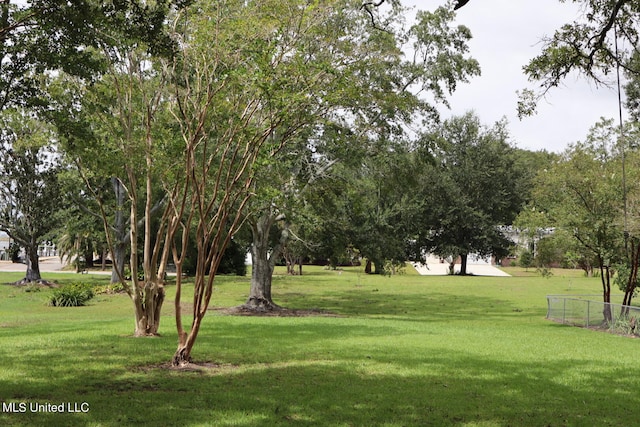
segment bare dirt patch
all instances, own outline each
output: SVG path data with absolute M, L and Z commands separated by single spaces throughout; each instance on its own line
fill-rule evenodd
M 191 362 L 185 365 L 179 366 L 175 366 L 168 362 L 137 367 L 135 370 L 145 372 L 149 372 L 157 370 L 164 370 L 180 372 L 214 373 L 231 371 L 237 369 L 239 365 L 227 364 L 223 364 L 205 361 L 206 362 Z
M 612 334 L 629 338 L 640 338 L 640 331 L 636 331 L 630 332 L 628 331 L 618 330 L 614 328 L 610 328 L 606 326 L 582 326 L 582 328 L 598 332 Z
M 31 287 L 54 288 L 58 288 L 60 285 L 54 282 L 50 282 L 46 280 L 42 279 L 34 280 L 32 281 L 25 278 L 15 282 L 8 283 L 8 285 L 19 287 Z
M 250 309 L 244 306 L 236 306 L 238 307 L 224 308 L 213 308 L 211 309 L 222 314 L 234 316 L 247 316 L 270 317 L 343 317 L 325 310 L 315 309 L 289 309 L 281 307 L 273 310 L 256 310 Z

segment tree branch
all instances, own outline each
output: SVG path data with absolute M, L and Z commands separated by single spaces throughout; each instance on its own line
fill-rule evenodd
M 373 2 L 369 2 L 363 3 L 360 9 L 364 9 L 369 15 L 371 20 L 371 24 L 373 28 L 383 31 L 388 32 L 390 31 L 380 27 L 376 24 L 376 21 L 373 13 L 370 7 L 378 7 L 382 5 L 385 1 L 386 0 L 381 0 L 377 3 Z

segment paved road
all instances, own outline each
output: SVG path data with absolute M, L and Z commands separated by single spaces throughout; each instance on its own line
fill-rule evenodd
M 428 258 L 427 265 L 413 264 L 420 275 L 448 275 L 448 263 L 440 263 L 437 258 Z M 470 274 L 481 276 L 510 276 L 509 274 L 489 264 L 468 264 L 467 269 Z M 65 265 L 62 263 L 58 257 L 41 257 L 39 266 L 42 273 L 47 272 L 64 272 L 75 273 L 74 269 L 66 270 L 62 270 Z M 26 272 L 26 265 L 21 263 L 13 263 L 9 261 L 0 261 L 0 271 L 11 272 Z M 457 264 L 454 270 L 459 271 L 461 265 Z M 110 270 L 104 273 L 110 273 Z
M 58 257 L 41 257 L 39 262 L 40 272 L 60 272 L 64 266 Z M 0 261 L 0 271 L 11 272 L 26 272 L 26 264 L 20 263 L 13 263 L 9 261 Z M 70 272 L 74 272 L 72 269 Z

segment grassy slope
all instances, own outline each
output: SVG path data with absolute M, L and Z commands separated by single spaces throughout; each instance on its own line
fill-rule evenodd
M 172 316 L 173 287 L 169 287 L 161 338 L 132 339 L 132 307 L 126 296 L 98 296 L 89 307 L 56 308 L 43 305 L 48 291 L 28 292 L 0 285 L 0 402 L 89 403 L 89 413 L 0 413 L 0 425 L 157 426 L 270 426 L 274 425 L 327 426 L 560 426 L 631 425 L 639 413 L 640 368 L 637 364 L 637 340 L 546 322 L 546 294 L 598 293 L 600 281 L 558 271 L 549 280 L 516 270 L 518 277 L 421 277 L 410 273 L 392 278 L 368 276 L 355 269 L 336 272 L 305 268 L 309 274 L 301 277 L 276 276 L 274 286 L 275 301 L 290 308 L 327 310 L 339 316 L 293 317 L 230 317 L 212 311 L 205 320 L 194 353 L 195 360 L 219 363 L 217 368 L 204 371 L 178 372 L 161 366 L 172 356 L 177 341 Z M 242 302 L 248 291 L 248 279 L 221 277 L 214 295 L 214 305 L 225 308 Z M 15 280 L 8 274 L 0 276 L 0 283 Z M 61 280 L 80 276 L 59 275 Z

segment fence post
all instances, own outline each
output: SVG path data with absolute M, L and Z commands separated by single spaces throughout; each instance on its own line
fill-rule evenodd
M 563 325 L 565 323 L 566 313 L 566 298 L 563 298 L 563 311 L 562 321 Z
M 591 301 L 587 300 L 587 320 L 586 327 L 589 327 L 590 323 L 590 302 Z

